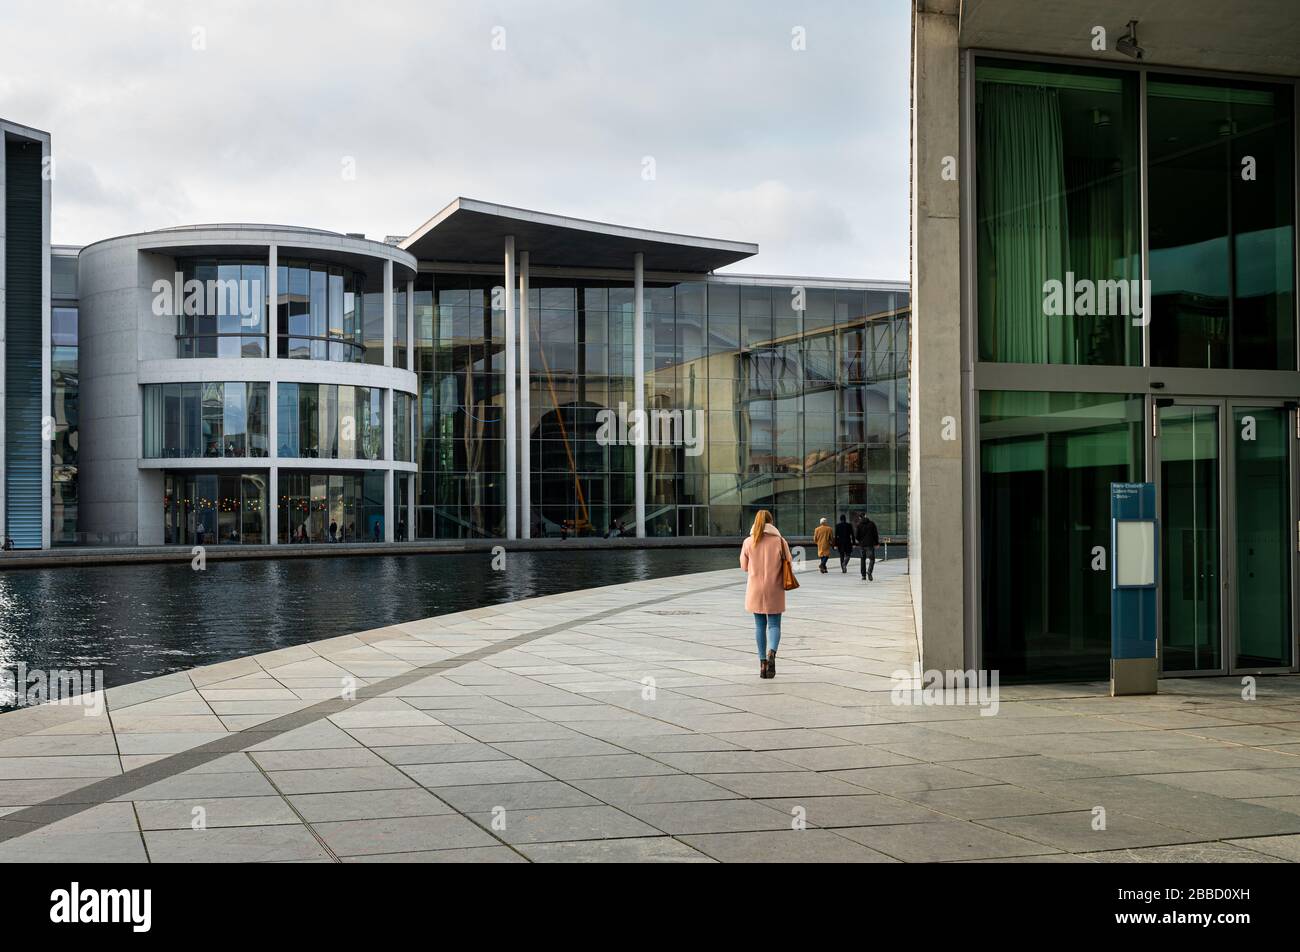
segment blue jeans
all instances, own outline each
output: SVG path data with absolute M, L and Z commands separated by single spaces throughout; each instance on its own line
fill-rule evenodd
M 766 660 L 768 651 L 776 651 L 779 645 L 781 630 L 781 614 L 772 614 L 754 613 L 757 648 L 760 660 Z

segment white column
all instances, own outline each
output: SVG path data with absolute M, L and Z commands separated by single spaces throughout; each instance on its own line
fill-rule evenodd
M 520 293 L 519 314 L 519 368 L 520 388 L 519 407 L 520 487 L 521 539 L 531 539 L 531 441 L 530 366 L 529 291 L 529 252 L 520 252 L 519 289 Z
M 394 460 L 394 435 L 393 430 L 395 390 L 385 389 L 383 396 L 383 458 L 387 467 L 385 473 L 383 537 L 385 542 L 392 542 L 396 538 L 394 524 L 395 502 L 394 496 L 395 486 L 393 466 Z
M 384 366 L 393 367 L 393 341 L 395 321 L 394 309 L 395 305 L 393 282 L 393 261 L 389 259 L 384 261 L 383 282 L 383 302 Z
M 506 531 L 508 541 L 517 538 L 517 518 L 516 401 L 517 384 L 514 323 L 516 319 L 514 303 L 515 291 L 515 236 L 506 236 L 504 251 L 504 279 L 505 377 L 504 386 L 506 431 L 505 435 Z
M 278 524 L 279 510 L 278 505 L 279 501 L 278 488 L 278 467 L 273 459 L 272 465 L 268 470 L 267 493 L 267 510 L 265 522 L 267 529 L 267 541 L 273 545 L 278 544 Z
M 414 280 L 409 280 L 406 286 L 406 312 L 407 326 L 406 330 L 407 348 L 407 364 L 406 369 L 413 371 L 416 369 L 414 331 L 415 327 L 414 312 Z
M 267 357 L 274 359 L 278 354 L 278 299 L 279 295 L 278 280 L 278 245 L 272 242 L 268 247 L 268 260 L 267 285 L 265 289 L 266 301 L 265 327 L 267 332 Z
M 407 541 L 414 541 L 416 537 L 416 521 L 417 517 L 416 506 L 416 490 L 417 474 L 413 472 L 408 474 L 407 485 L 407 497 L 406 501 L 407 511 Z
M 268 457 L 270 462 L 267 484 L 267 510 L 264 521 L 269 544 L 278 544 L 279 501 L 278 486 L 278 384 L 274 378 L 268 384 L 267 425 Z M 264 322 L 267 333 L 267 357 L 273 359 L 278 357 L 278 245 L 272 242 L 268 247 L 268 262 L 266 294 L 266 309 Z
M 635 472 L 635 504 L 636 538 L 646 537 L 645 462 L 645 438 L 648 434 L 645 419 L 644 328 L 644 253 L 635 253 L 634 261 L 634 420 L 639 421 L 638 433 L 641 437 L 634 446 Z

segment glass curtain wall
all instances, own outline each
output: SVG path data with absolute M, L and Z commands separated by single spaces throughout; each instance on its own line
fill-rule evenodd
M 277 385 L 277 439 L 279 456 L 293 458 L 381 459 L 383 455 L 383 389 L 345 385 L 288 383 L 282 382 Z
M 741 535 L 759 507 L 771 509 L 784 532 L 801 533 L 837 511 L 870 511 L 885 535 L 906 532 L 907 386 L 907 306 L 906 293 L 739 285 L 703 281 L 645 287 L 646 408 L 650 415 L 646 465 L 647 535 Z M 529 340 L 533 535 L 603 535 L 618 526 L 635 533 L 633 425 L 633 291 L 630 283 L 556 278 L 531 276 Z M 422 538 L 503 535 L 502 313 L 491 309 L 494 278 L 423 273 L 416 282 L 419 462 L 417 531 Z
M 1005 677 L 1025 679 L 1100 678 L 1108 676 L 1110 616 L 1109 584 L 1110 482 L 1138 481 L 1143 478 L 1143 400 L 1141 396 L 1079 393 L 985 391 L 980 394 L 981 603 L 983 618 L 983 665 Z
M 51 544 L 77 543 L 78 497 L 79 390 L 78 355 L 78 311 L 76 307 L 56 306 L 51 309 L 51 394 L 54 429 L 51 451 Z M 51 262 L 72 261 L 71 292 L 75 294 L 75 259 L 54 257 Z
M 266 536 L 267 473 L 211 474 L 187 472 L 165 472 L 164 477 L 164 543 L 187 545 L 232 544 L 266 544 L 269 540 Z
M 1294 231 L 1294 87 L 1233 83 L 1152 74 L 1148 80 L 1150 263 L 1153 305 L 1151 329 L 1152 364 L 1158 366 L 1295 370 Z
M 1132 73 L 983 59 L 976 68 L 976 129 L 978 308 L 978 344 L 980 360 L 1023 363 L 1139 365 L 1142 361 L 1141 330 L 1132 319 L 1141 315 L 1140 216 L 1138 185 L 1138 77 Z
M 379 542 L 383 540 L 384 492 L 384 474 L 380 471 L 344 473 L 320 473 L 280 469 L 278 476 L 279 498 L 279 543 Z
M 267 355 L 266 298 L 266 261 L 231 259 L 198 258 L 176 260 L 184 282 L 177 334 L 178 358 L 244 357 L 261 358 Z
M 359 362 L 366 358 L 362 329 L 366 319 L 365 275 L 340 266 L 316 263 L 287 261 L 278 267 L 278 354 L 280 358 Z M 382 322 L 382 299 L 378 307 Z M 382 341 L 379 358 L 382 364 Z
M 227 382 L 220 383 L 147 384 L 143 388 L 143 449 L 145 458 L 264 457 L 268 456 L 268 384 L 264 382 Z

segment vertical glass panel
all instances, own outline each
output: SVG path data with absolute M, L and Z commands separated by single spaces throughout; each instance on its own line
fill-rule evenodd
M 1045 364 L 1141 364 L 1141 331 L 1133 322 L 1140 309 L 1137 93 L 1136 74 L 1041 64 L 982 60 L 976 70 L 976 139 L 979 350 L 981 360 Z
M 1107 573 L 1092 571 L 1093 547 L 1109 548 L 1110 482 L 1138 480 L 1143 472 L 1143 399 L 1107 394 L 985 391 L 980 394 L 981 596 L 984 665 L 1008 678 L 1033 679 L 1105 678 L 1110 654 L 1109 581 Z
M 1289 412 L 1279 407 L 1239 408 L 1234 411 L 1234 433 L 1236 516 L 1237 640 L 1236 667 L 1245 668 L 1291 667 L 1291 632 L 1289 477 Z
M 1173 406 L 1159 408 L 1160 499 L 1163 573 L 1162 597 L 1162 670 L 1167 671 L 1214 671 L 1221 667 L 1220 486 L 1219 415 L 1216 406 Z
M 1154 366 L 1294 370 L 1294 128 L 1292 87 L 1152 76 L 1148 81 L 1150 263 L 1153 305 L 1151 343 Z

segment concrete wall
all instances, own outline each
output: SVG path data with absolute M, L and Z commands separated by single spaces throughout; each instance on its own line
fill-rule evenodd
M 154 281 L 174 282 L 177 253 L 212 254 L 243 247 L 251 255 L 265 255 L 278 238 L 289 237 L 298 248 L 313 244 L 370 260 L 391 254 L 409 258 L 405 253 L 370 242 L 299 232 L 218 226 L 126 236 L 89 245 L 78 256 L 78 276 L 80 288 L 79 351 L 81 418 L 79 463 L 80 529 L 92 543 L 163 545 L 163 468 L 197 470 L 273 470 L 278 466 L 342 472 L 365 469 L 390 470 L 411 472 L 417 464 L 377 460 L 279 460 L 273 417 L 270 458 L 244 460 L 236 464 L 206 458 L 160 461 L 142 460 L 142 385 L 152 382 L 268 381 L 270 408 L 276 407 L 278 381 L 358 385 L 385 389 L 386 423 L 394 389 L 417 395 L 417 375 L 407 369 L 325 361 L 233 358 L 180 359 L 176 354 L 176 317 L 153 314 Z M 404 263 L 403 280 L 414 274 L 414 258 Z
M 944 177 L 946 159 L 960 163 L 958 0 L 915 0 L 913 22 L 911 236 L 912 322 L 910 392 L 911 433 L 909 523 L 910 574 L 917 635 L 925 668 L 964 668 L 963 447 L 960 231 L 960 166 L 954 181 Z

